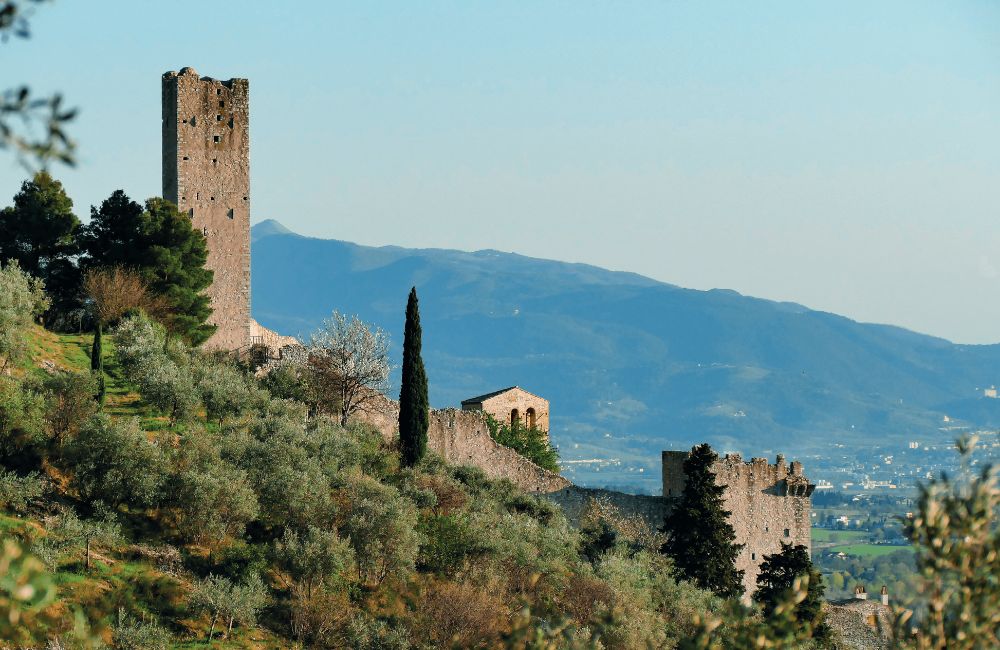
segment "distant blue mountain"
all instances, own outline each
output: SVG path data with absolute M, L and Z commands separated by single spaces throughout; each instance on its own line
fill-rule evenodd
M 798 456 L 829 449 L 832 442 L 856 446 L 915 437 L 949 439 L 955 434 L 940 430 L 944 416 L 971 426 L 1000 426 L 1000 400 L 982 398 L 981 387 L 1000 382 L 1000 345 L 958 345 L 896 327 L 861 323 L 798 305 L 747 297 L 730 290 L 696 291 L 658 282 L 643 276 L 489 250 L 473 252 L 367 246 L 298 236 L 272 220 L 253 226 L 252 261 L 253 314 L 262 324 L 287 334 L 307 334 L 335 309 L 358 315 L 390 332 L 398 358 L 407 292 L 413 284 L 418 288 L 423 329 L 423 347 L 434 407 L 457 406 L 463 398 L 515 383 L 552 400 L 552 436 L 566 459 L 619 457 L 633 472 L 593 473 L 576 479 L 586 483 L 625 483 L 652 489 L 658 480 L 659 451 L 708 440 L 720 449 L 761 456 L 779 451 Z

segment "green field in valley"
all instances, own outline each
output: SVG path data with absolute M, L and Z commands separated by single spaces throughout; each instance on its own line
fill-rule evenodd
M 879 556 L 888 555 L 898 551 L 913 552 L 913 546 L 907 545 L 893 545 L 883 544 L 879 545 L 873 544 L 852 544 L 841 546 L 835 546 L 831 550 L 842 552 L 848 555 L 863 556 Z
M 824 542 L 843 543 L 856 542 L 860 540 L 867 540 L 871 535 L 866 531 L 836 530 L 821 528 L 814 528 L 810 531 L 813 542 Z

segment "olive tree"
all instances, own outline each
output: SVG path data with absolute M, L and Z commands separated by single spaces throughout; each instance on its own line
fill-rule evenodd
M 126 504 L 138 507 L 149 507 L 157 504 L 166 475 L 166 468 L 162 452 L 158 446 L 149 442 L 137 419 L 114 419 L 102 413 L 90 419 L 66 447 L 65 462 L 72 472 L 73 484 L 85 500 L 100 500 L 113 505 Z
M 344 570 L 353 560 L 352 548 L 333 531 L 311 526 L 301 535 L 290 529 L 286 529 L 281 540 L 277 541 L 275 546 L 276 556 L 294 580 L 305 588 L 307 599 L 313 596 L 313 589 Z
M 343 530 L 348 536 L 355 553 L 359 580 L 375 588 L 390 576 L 404 577 L 414 569 L 421 538 L 416 529 L 418 513 L 412 501 L 402 496 L 398 490 L 368 477 L 361 476 L 352 482 L 349 488 L 352 501 L 350 512 L 343 526 Z
M 267 591 L 259 576 L 253 576 L 243 583 L 235 583 L 222 576 L 210 575 L 195 585 L 189 599 L 190 609 L 208 614 L 211 620 L 208 642 L 211 643 L 217 622 L 228 622 L 228 633 L 231 633 L 234 623 L 238 623 L 250 625 L 254 624 L 258 613 L 267 602 Z
M 899 610 L 897 635 L 902 647 L 924 650 L 1000 647 L 1000 583 L 996 580 L 1000 572 L 1000 531 L 997 524 L 1000 513 L 1000 479 L 997 464 L 987 463 L 975 469 L 973 458 L 977 436 L 965 436 L 957 442 L 964 470 L 956 478 L 943 475 L 920 486 L 916 510 L 907 532 L 916 546 L 916 563 L 920 578 L 917 602 L 925 602 L 927 612 L 916 624 L 916 634 L 909 634 L 906 628 L 913 624 L 911 610 Z
M 4 265 L 0 262 L 0 373 L 5 372 L 10 365 L 20 362 L 27 352 L 28 333 L 34 317 L 48 310 L 49 303 L 44 291 L 44 284 L 21 269 L 15 260 Z

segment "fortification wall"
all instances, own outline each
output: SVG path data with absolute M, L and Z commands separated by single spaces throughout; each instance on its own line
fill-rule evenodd
M 756 579 L 764 556 L 780 552 L 782 543 L 804 546 L 811 551 L 811 510 L 810 497 L 812 489 L 802 472 L 802 464 L 797 462 L 787 465 L 783 456 L 779 455 L 775 464 L 769 464 L 765 458 L 754 458 L 745 463 L 739 454 L 729 454 L 717 461 L 712 468 L 718 484 L 725 485 L 724 506 L 731 513 L 729 520 L 734 530 L 737 542 L 745 545 L 736 560 L 737 568 L 744 571 L 744 584 L 749 594 L 756 588 Z M 668 501 L 679 497 L 684 485 L 683 461 L 687 456 L 687 452 L 663 452 L 663 489 Z
M 249 332 L 250 334 L 250 342 L 253 343 L 264 345 L 276 355 L 279 354 L 282 349 L 292 347 L 302 347 L 296 338 L 291 336 L 281 335 L 261 325 L 255 320 L 251 319 Z
M 607 501 L 616 507 L 623 516 L 642 518 L 654 531 L 662 527 L 668 507 L 667 502 L 659 496 L 634 495 L 608 490 L 582 487 L 571 484 L 564 488 L 541 495 L 561 506 L 568 519 L 577 527 L 591 499 Z
M 464 411 L 453 409 L 431 410 L 428 432 L 428 449 L 438 454 L 451 464 L 475 466 L 483 470 L 492 479 L 507 479 L 528 492 L 549 493 L 573 486 L 569 481 L 555 473 L 542 469 L 513 450 L 498 444 L 490 437 L 484 413 L 480 411 Z M 365 409 L 357 414 L 354 419 L 373 426 L 388 440 L 394 440 L 398 434 L 399 403 L 379 394 L 369 401 Z

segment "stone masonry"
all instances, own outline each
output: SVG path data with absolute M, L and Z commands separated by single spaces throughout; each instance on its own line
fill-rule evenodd
M 206 345 L 210 348 L 236 350 L 257 343 L 279 351 L 278 358 L 301 356 L 302 348 L 291 339 L 267 330 L 252 320 L 250 307 L 249 122 L 249 87 L 247 79 L 218 80 L 199 76 L 195 70 L 189 67 L 162 75 L 162 195 L 190 216 L 193 226 L 203 232 L 208 242 L 208 266 L 215 274 L 208 292 L 214 310 L 210 321 L 219 328 Z M 477 466 L 492 478 L 506 478 L 527 491 L 544 495 L 563 506 L 571 520 L 577 521 L 591 498 L 613 502 L 623 514 L 643 518 L 656 530 L 684 488 L 683 462 L 688 452 L 663 451 L 663 497 L 648 497 L 577 487 L 559 475 L 540 468 L 511 449 L 497 444 L 488 433 L 486 414 L 507 425 L 516 421 L 549 432 L 549 401 L 515 386 L 462 401 L 462 409 L 431 410 L 427 446 L 453 464 Z M 758 457 L 745 464 L 739 455 L 725 455 L 713 468 L 719 483 L 726 485 L 725 502 L 738 542 L 745 545 L 737 561 L 737 568 L 744 570 L 747 593 L 752 592 L 763 556 L 779 552 L 781 542 L 810 546 L 810 496 L 814 488 L 802 474 L 801 462 L 787 466 L 781 455 L 773 466 Z M 357 418 L 377 428 L 388 441 L 397 435 L 398 403 L 381 395 Z
M 236 78 L 223 81 L 200 76 L 193 68 L 185 67 L 179 72 L 167 72 L 162 77 L 162 188 L 164 198 L 173 202 L 192 219 L 193 225 L 206 235 L 209 250 L 207 266 L 214 272 L 214 280 L 208 291 L 213 310 L 210 321 L 219 328 L 205 346 L 214 349 L 238 349 L 251 343 L 250 286 L 249 122 L 249 85 L 247 80 Z
M 565 489 L 573 485 L 565 478 L 539 467 L 516 452 L 495 442 L 489 433 L 484 412 L 449 409 L 437 410 L 431 409 L 428 431 L 428 450 L 433 451 L 452 464 L 480 467 L 489 478 L 509 480 L 526 491 L 545 494 Z M 376 428 L 388 442 L 398 436 L 399 403 L 380 394 L 360 412 L 354 418 Z
M 803 475 L 802 464 L 797 461 L 787 465 L 783 456 L 779 455 L 775 464 L 769 464 L 765 458 L 754 458 L 745 463 L 739 454 L 727 454 L 716 462 L 712 469 L 716 476 L 716 483 L 727 486 L 724 495 L 725 509 L 731 512 L 729 520 L 734 529 L 737 542 L 745 545 L 737 558 L 736 568 L 744 571 L 744 584 L 749 594 L 756 588 L 756 578 L 764 556 L 780 552 L 782 543 L 802 545 L 811 550 L 811 495 L 814 488 Z M 663 455 L 663 495 L 668 504 L 681 495 L 686 478 L 682 467 L 689 452 L 664 450 Z
M 529 427 L 534 427 L 548 434 L 549 428 L 549 401 L 537 395 L 531 393 L 517 386 L 506 388 L 462 401 L 461 405 L 463 411 L 482 411 L 489 414 L 498 422 L 502 424 L 511 424 L 516 420 Z

